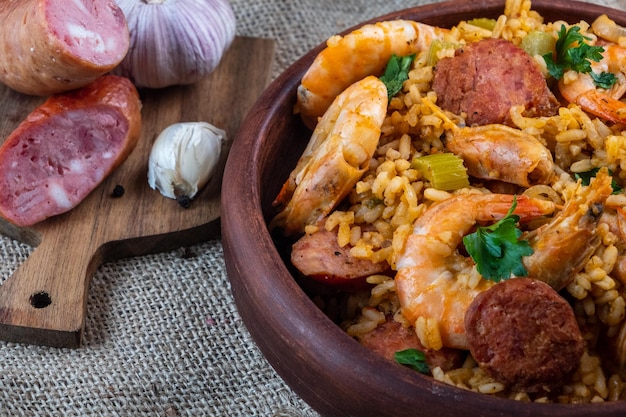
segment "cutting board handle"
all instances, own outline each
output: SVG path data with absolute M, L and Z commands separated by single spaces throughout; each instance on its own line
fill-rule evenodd
M 79 347 L 85 322 L 87 294 L 90 281 L 97 268 L 102 262 L 101 249 L 104 242 L 92 239 L 98 235 L 93 233 L 95 226 L 93 222 L 75 222 L 61 217 L 57 220 L 48 223 L 41 242 L 36 246 L 31 254 L 0 287 L 0 339 L 15 342 L 73 348 Z M 56 262 L 50 262 L 50 253 L 57 253 Z
M 274 53 L 274 41 L 267 39 L 236 37 L 214 72 L 195 84 L 140 91 L 142 102 L 142 136 L 134 151 L 111 175 L 79 205 L 69 212 L 46 220 L 29 228 L 20 228 L 0 219 L 0 233 L 34 247 L 30 256 L 0 287 L 0 340 L 63 347 L 79 347 L 85 322 L 88 290 L 91 279 L 101 264 L 116 259 L 166 251 L 219 237 L 219 226 L 221 177 L 228 150 L 243 118 L 269 82 Z M 147 164 L 153 141 L 164 128 L 173 123 L 186 121 L 206 121 L 226 130 L 228 138 L 223 149 L 218 169 L 212 179 L 194 199 L 190 208 L 184 208 L 149 187 L 147 181 Z M 20 94 L 0 84 L 0 110 L 10 116 L 0 118 L 0 143 L 42 99 Z M 125 194 L 113 199 L 112 192 L 117 185 L 123 186 Z

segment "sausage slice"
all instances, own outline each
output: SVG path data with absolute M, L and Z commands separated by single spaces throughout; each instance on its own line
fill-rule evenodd
M 358 336 L 357 339 L 363 346 L 391 361 L 396 361 L 394 356 L 396 352 L 411 348 L 419 350 L 424 354 L 426 362 L 431 370 L 438 366 L 445 371 L 459 368 L 462 364 L 466 356 L 466 352 L 461 350 L 445 347 L 439 350 L 426 349 L 421 343 L 415 332 L 399 323 L 394 320 L 391 316 L 387 316 L 385 322 L 378 325 L 374 330 Z
M 83 0 L 77 1 L 55 0 L 16 0 L 0 2 L 0 81 L 12 88 L 25 94 L 45 96 L 66 91 L 84 86 L 117 66 L 125 56 L 129 48 L 130 41 L 127 23 L 123 13 L 114 0 Z
M 541 281 L 530 278 L 513 278 L 497 284 L 477 296 L 468 309 L 465 316 L 465 328 L 471 352 L 474 358 L 487 373 L 513 390 L 533 393 L 546 392 L 561 385 L 565 378 L 578 367 L 584 348 L 583 339 L 572 309 L 565 299 L 549 286 Z
M 139 138 L 141 125 L 141 104 L 137 90 L 128 79 L 107 74 L 87 86 L 69 93 L 52 96 L 30 114 L 9 136 L 0 148 L 0 215 L 18 226 L 29 226 L 55 215 L 68 211 L 77 205 L 124 160 L 134 148 Z
M 302 237 L 292 246 L 291 259 L 292 264 L 304 275 L 326 284 L 344 286 L 350 283 L 358 287 L 357 282 L 364 281 L 367 276 L 385 272 L 390 266 L 385 262 L 377 263 L 364 259 L 357 259 L 350 254 L 350 246 L 340 247 L 337 241 L 337 234 L 331 231 L 322 230 Z
M 558 112 L 559 103 L 548 87 L 539 67 L 526 52 L 509 41 L 501 39 L 485 39 L 468 45 L 456 51 L 454 57 L 441 59 L 435 69 L 432 88 L 437 93 L 438 103 L 442 108 L 456 114 L 465 113 L 467 125 L 512 124 L 509 114 L 511 106 L 522 105 L 526 108 L 524 115 L 528 117 L 551 116 Z

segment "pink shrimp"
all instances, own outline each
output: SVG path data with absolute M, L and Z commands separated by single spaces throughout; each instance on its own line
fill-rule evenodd
M 472 300 L 481 292 L 492 286 L 495 282 L 482 279 L 475 270 L 471 258 L 464 256 L 456 250 L 465 234 L 479 221 L 495 221 L 504 216 L 512 205 L 514 196 L 505 194 L 462 194 L 436 204 L 431 207 L 415 222 L 412 233 L 408 238 L 404 249 L 399 255 L 397 263 L 396 288 L 404 317 L 413 324 L 421 317 L 427 320 L 435 320 L 439 335 L 423 335 L 416 329 L 423 344 L 428 348 L 437 349 L 443 346 L 464 349 L 468 349 L 464 328 L 464 314 Z M 528 220 L 549 214 L 556 208 L 553 202 L 519 196 L 515 213 L 523 220 Z M 467 279 L 458 279 L 462 275 Z M 471 280 L 475 284 L 468 284 Z
M 387 88 L 377 77 L 369 76 L 354 84 L 340 94 L 326 112 L 314 131 L 307 147 L 273 203 L 283 207 L 270 224 L 270 228 L 280 227 L 285 235 L 291 236 L 303 233 L 306 226 L 316 224 L 333 210 L 336 206 L 350 191 L 366 170 L 379 142 L 382 124 L 387 110 Z
M 618 80 L 610 89 L 599 89 L 594 83 L 592 76 L 587 73 L 577 73 L 573 78 L 569 78 L 567 73 L 559 82 L 559 89 L 564 98 L 569 102 L 578 104 L 585 111 L 606 120 L 616 123 L 626 123 L 626 104 L 620 100 L 626 91 L 626 49 L 616 44 L 609 44 L 604 46 L 603 58 L 600 62 L 592 62 L 592 70 L 596 73 L 609 72 L 617 74 Z
M 433 322 L 434 326 L 425 325 L 426 329 L 434 329 L 435 334 L 420 334 L 419 325 L 415 328 L 423 344 L 429 348 L 450 347 L 464 349 L 468 348 L 464 325 L 465 312 L 476 296 L 492 286 L 494 282 L 483 279 L 477 272 L 471 259 L 456 251 L 464 235 L 479 221 L 495 220 L 503 216 L 511 205 L 513 196 L 501 194 L 457 195 L 433 206 L 415 221 L 413 231 L 397 261 L 396 288 L 404 317 L 412 323 L 420 319 Z M 562 289 L 585 264 L 593 254 L 598 238 L 595 231 L 601 219 L 602 209 L 607 197 L 612 193 L 611 179 L 605 167 L 588 186 L 580 185 L 576 193 L 549 223 L 524 236 L 533 248 L 533 254 L 521 259 L 530 276 L 543 281 L 557 290 Z M 520 196 L 515 213 L 524 221 L 549 214 L 557 208 L 553 202 Z
M 331 37 L 327 42 L 327 47 L 321 51 L 305 74 L 298 89 L 296 110 L 300 112 L 302 118 L 306 125 L 313 128 L 337 95 L 355 82 L 369 75 L 380 75 L 393 54 L 401 56 L 428 50 L 433 39 L 442 39 L 450 30 L 406 20 L 395 20 L 366 25 L 342 37 L 338 35 Z

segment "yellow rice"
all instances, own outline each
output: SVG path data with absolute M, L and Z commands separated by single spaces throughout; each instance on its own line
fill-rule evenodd
M 351 255 L 376 262 L 385 261 L 395 270 L 397 255 L 411 231 L 413 222 L 433 203 L 450 198 L 454 193 L 433 189 L 410 164 L 412 157 L 441 151 L 445 148 L 440 138 L 445 133 L 446 123 L 442 112 L 435 111 L 423 101 L 437 102 L 436 94 L 430 89 L 434 70 L 426 64 L 426 53 L 417 57 L 401 93 L 391 100 L 388 113 L 383 125 L 380 144 L 370 166 L 349 197 L 350 208 L 330 214 L 324 226 L 326 230 L 338 229 L 339 245 L 352 245 Z M 594 255 L 566 289 L 587 345 L 578 369 L 556 397 L 532 397 L 525 393 L 508 391 L 504 386 L 487 375 L 469 355 L 462 367 L 448 372 L 436 368 L 431 372 L 435 379 L 469 390 L 524 401 L 574 403 L 613 401 L 626 398 L 626 387 L 622 376 L 610 373 L 603 365 L 597 339 L 602 330 L 613 336 L 626 331 L 625 281 L 626 277 L 626 244 L 603 223 L 597 231 L 603 242 Z M 518 128 L 554 146 L 555 159 L 558 165 L 554 181 L 546 186 L 538 186 L 528 192 L 549 198 L 560 204 L 570 199 L 577 188 L 571 174 L 603 166 L 608 167 L 619 181 L 626 180 L 626 134 L 587 114 L 576 105 L 561 108 L 558 115 L 552 117 L 530 118 L 522 116 L 522 108 L 511 109 L 512 120 Z M 400 313 L 393 279 L 383 275 L 375 275 L 368 278 L 368 282 L 375 285 L 371 292 L 355 294 L 333 305 L 317 300 L 326 311 L 337 309 L 348 334 L 355 337 L 372 330 L 385 320 L 385 314 L 392 314 L 395 320 L 413 329 L 425 345 L 433 349 L 442 347 L 437 322 L 422 317 L 415 323 L 407 323 Z M 472 42 L 487 37 L 505 38 L 517 45 L 530 30 L 541 30 L 556 35 L 563 22 L 544 22 L 541 16 L 531 9 L 530 0 L 507 0 L 503 14 L 497 20 L 494 30 L 490 31 L 461 22 L 450 33 L 456 43 Z M 626 209 L 626 195 L 613 195 L 606 201 L 607 208 Z M 474 287 L 482 277 L 470 274 L 457 279 L 464 279 L 468 287 Z M 584 35 L 596 40 L 588 22 L 578 22 Z M 456 193 L 487 192 L 479 186 L 454 192 Z M 535 57 L 538 64 L 545 70 L 543 58 Z M 458 122 L 458 116 L 445 113 L 446 117 Z M 450 56 L 454 51 L 442 51 L 441 56 Z M 318 229 L 309 226 L 306 233 L 312 233 Z M 565 74 L 566 83 L 573 74 Z

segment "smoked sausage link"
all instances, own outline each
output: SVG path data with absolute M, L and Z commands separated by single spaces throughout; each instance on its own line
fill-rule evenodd
M 79 90 L 52 96 L 30 114 L 9 136 L 0 148 L 0 216 L 19 226 L 29 226 L 55 215 L 68 211 L 76 206 L 124 160 L 134 148 L 140 136 L 141 124 L 141 102 L 135 86 L 126 78 L 107 74 Z
M 46 96 L 85 86 L 98 77 L 110 71 L 119 64 L 128 52 L 130 40 L 127 22 L 123 13 L 114 0 L 2 0 L 0 4 L 0 21 L 2 25 L 0 29 L 0 81 L 19 92 L 31 95 Z

